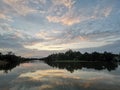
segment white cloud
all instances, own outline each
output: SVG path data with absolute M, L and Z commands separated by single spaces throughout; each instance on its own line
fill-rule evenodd
M 84 11 L 83 10 L 85 9 L 81 10 L 81 12 L 83 12 L 82 15 L 80 12 L 78 12 L 72 11 L 72 9 L 63 15 L 61 16 L 46 16 L 46 19 L 50 22 L 59 23 L 63 23 L 61 24 L 70 26 L 74 24 L 80 23 L 84 21 L 86 21 L 92 19 L 98 19 L 103 18 L 109 16 L 112 10 L 112 8 L 108 7 L 109 8 L 104 8 L 100 10 L 99 9 L 95 9 L 93 14 L 89 15 L 86 14 L 88 14 L 86 11 L 84 16 L 84 13 L 83 15 L 84 12 Z M 78 14 L 75 14 L 76 13 Z
M 109 7 L 103 10 L 103 15 L 106 17 L 110 15 L 112 10 L 112 7 Z
M 41 30 L 40 32 L 36 33 L 35 37 L 36 36 L 38 38 L 40 38 L 46 40 L 52 40 L 56 38 L 63 33 L 61 32 L 63 31 L 57 30 Z
M 75 0 L 52 0 L 53 4 L 56 5 L 61 5 L 61 4 L 65 6 L 70 9 L 71 9 L 75 2 Z
M 55 1 L 53 0 L 54 4 L 52 6 L 49 11 L 49 13 L 46 17 L 46 18 L 49 22 L 60 23 L 64 25 L 66 25 L 70 26 L 75 24 L 80 23 L 84 21 L 89 21 L 91 19 L 99 19 L 108 17 L 111 13 L 112 9 L 112 6 L 108 6 L 102 7 L 100 6 L 102 5 L 92 6 L 92 8 L 85 7 L 79 8 L 77 6 L 77 8 L 73 6 L 75 2 L 73 0 L 73 3 L 70 1 L 72 0 L 61 0 L 63 1 L 55 0 Z M 66 6 L 66 2 L 68 2 L 72 3 L 72 4 L 69 4 L 67 8 L 69 8 L 67 11 L 63 6 L 59 6 L 59 4 L 62 4 Z M 60 8 L 56 9 L 57 5 L 59 7 L 61 7 L 61 10 Z
M 41 1 L 39 2 L 44 4 L 48 1 L 45 0 L 39 0 L 37 1 Z
M 112 9 L 112 6 L 105 7 L 101 8 L 102 7 L 98 6 L 95 8 L 93 15 L 94 14 L 92 17 L 93 19 L 100 18 L 108 17 L 111 13 Z
M 18 13 L 18 14 L 26 16 L 24 15 L 31 13 L 36 12 L 36 10 L 32 8 L 31 8 L 27 5 L 29 1 L 30 0 L 4 0 L 5 3 L 9 5 L 12 9 Z
M 103 42 L 88 41 L 72 41 L 64 40 L 68 43 L 60 44 L 56 44 L 51 41 L 51 43 L 47 42 L 41 43 L 39 42 L 32 45 L 26 44 L 28 45 L 24 45 L 24 47 L 29 49 L 44 50 L 66 50 L 72 48 L 73 49 L 88 48 L 104 46 L 104 45 L 109 44 L 103 41 Z M 60 42 L 58 40 L 55 42 Z M 52 43 L 54 44 L 51 44 Z

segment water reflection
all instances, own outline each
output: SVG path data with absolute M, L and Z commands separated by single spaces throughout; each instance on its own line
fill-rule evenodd
M 116 62 L 46 62 L 47 64 L 53 67 L 55 67 L 61 69 L 65 69 L 71 72 L 71 73 L 75 71 L 73 70 L 76 70 L 84 68 L 91 69 L 100 70 L 104 70 L 105 69 L 109 71 L 114 70 L 116 70 L 119 64 Z
M 72 74 L 72 73 L 66 71 L 66 70 L 51 69 L 49 70 L 38 70 L 34 72 L 29 72 L 21 74 L 17 79 L 12 82 L 13 86 L 10 90 L 28 90 L 26 89 L 33 90 L 106 90 L 109 86 L 109 90 L 114 90 L 114 87 L 117 90 L 119 90 L 119 85 L 120 81 L 113 75 L 112 75 L 105 73 L 93 72 L 92 70 L 91 72 L 85 71 L 81 71 L 77 72 L 77 71 Z
M 3 64 L 0 64 L 0 71 L 3 70 L 5 74 L 6 73 L 7 73 L 18 66 L 23 63 L 27 63 L 28 65 L 31 65 L 29 64 L 28 63 L 32 63 L 34 61 L 27 61 L 23 62 L 13 62 L 15 63 L 11 62 Z
M 0 73 L 0 90 L 119 90 L 120 86 L 120 76 L 119 71 L 120 73 L 120 66 L 117 70 L 115 69 L 119 66 L 118 65 L 117 63 L 107 63 L 89 62 L 73 63 L 68 63 L 56 62 L 52 63 L 48 62 L 45 63 L 37 61 L 32 61 L 34 62 L 30 62 L 22 63 L 20 66 L 19 63 L 10 64 L 10 63 L 3 66 L 0 66 L 1 67 L 0 70 L 12 70 L 12 72 L 7 73 L 9 74 Z M 99 72 L 98 70 L 103 70 L 105 69 L 110 70 L 108 71 L 114 70 L 114 72 L 107 72 L 106 70 L 104 71 Z M 90 68 L 90 70 L 83 70 L 82 68 Z M 59 67 L 57 68 L 52 68 L 54 67 Z M 16 65 L 19 65 L 17 68 Z M 92 69 L 97 69 L 95 70 L 91 70 Z M 11 69 L 16 68 L 13 70 Z
M 11 63 L 1 64 L 0 66 L 0 70 L 3 70 L 5 72 L 3 73 L 8 73 L 8 71 L 10 71 L 21 63 L 18 62 L 16 63 Z
M 114 62 L 44 62 L 50 66 L 61 69 L 65 69 L 71 72 L 72 73 L 75 71 L 73 70 L 78 70 L 84 68 L 91 69 L 100 70 L 104 70 L 105 69 L 109 71 L 116 70 L 118 68 L 119 64 L 120 63 Z M 1 65 L 0 66 L 0 70 L 3 70 L 5 72 L 3 73 L 8 73 L 8 71 L 10 71 L 17 66 L 20 65 L 20 62 L 16 62 L 18 63 L 9 63 Z M 36 64 L 36 61 L 31 61 L 27 62 L 23 62 L 26 64 L 21 64 L 27 66 L 25 67 L 30 66 L 30 63 L 34 63 L 35 62 Z

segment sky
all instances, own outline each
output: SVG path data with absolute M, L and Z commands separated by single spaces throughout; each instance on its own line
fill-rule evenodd
M 82 52 L 91 52 L 95 51 L 102 52 L 106 51 L 114 53 L 119 53 L 120 51 L 120 0 L 0 0 L 0 52 L 4 53 L 10 51 L 14 52 L 15 54 L 20 55 L 26 57 L 43 57 L 53 53 L 59 52 L 63 52 L 70 49 L 75 50 Z

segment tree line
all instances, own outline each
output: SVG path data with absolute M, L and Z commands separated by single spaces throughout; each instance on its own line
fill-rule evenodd
M 29 61 L 34 60 L 38 60 L 38 58 L 27 58 L 15 55 L 15 53 L 14 53 L 10 51 L 11 52 L 7 52 L 7 54 L 2 54 L 0 51 L 0 61 L 5 61 L 10 63 L 13 62 L 17 62 L 15 63 L 20 62 Z
M 86 52 L 82 54 L 81 52 L 77 51 L 67 50 L 69 51 L 67 51 L 64 53 L 58 53 L 52 54 L 45 58 L 43 58 L 43 60 L 50 61 L 58 61 L 62 60 L 63 61 L 68 61 L 68 60 L 72 61 L 70 60 L 75 61 L 110 61 L 108 62 L 113 61 L 120 61 L 120 55 L 118 54 L 114 54 L 110 52 L 106 52 L 106 51 L 103 53 L 96 52 L 88 53 Z
M 58 53 L 52 54 L 47 57 L 39 59 L 39 60 L 52 61 L 110 61 L 108 62 L 113 61 L 120 61 L 120 54 L 114 54 L 110 52 L 106 52 L 106 51 L 103 53 L 96 52 L 88 53 L 86 52 L 82 54 L 81 52 L 77 51 L 72 51 L 71 49 L 69 50 L 64 53 Z M 16 56 L 13 52 L 9 52 L 6 54 L 2 54 L 0 51 L 0 59 L 1 61 L 14 62 L 20 62 L 34 60 L 38 60 L 38 58 L 25 58 L 20 56 Z
M 20 56 L 16 56 L 13 52 L 9 52 L 6 54 L 2 54 L 0 51 L 0 59 L 1 61 L 12 62 L 21 62 L 21 61 L 26 59 Z

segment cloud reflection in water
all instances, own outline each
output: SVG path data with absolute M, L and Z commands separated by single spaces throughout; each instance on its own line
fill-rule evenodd
M 11 89 L 12 90 L 27 90 L 25 89 L 34 90 L 69 90 L 67 89 L 76 90 L 85 90 L 85 89 L 89 90 L 93 90 L 94 89 L 96 90 L 103 89 L 101 90 L 108 89 L 109 86 L 109 90 L 114 90 L 115 87 L 117 89 L 115 90 L 119 90 L 119 86 L 120 87 L 118 83 L 120 83 L 119 79 L 118 81 L 119 76 L 117 79 L 114 75 L 112 75 L 102 72 L 85 71 L 76 71 L 73 73 L 71 73 L 66 70 L 51 69 L 49 70 L 38 70 L 34 72 L 30 72 L 21 74 L 17 79 L 12 82 L 13 86 Z

